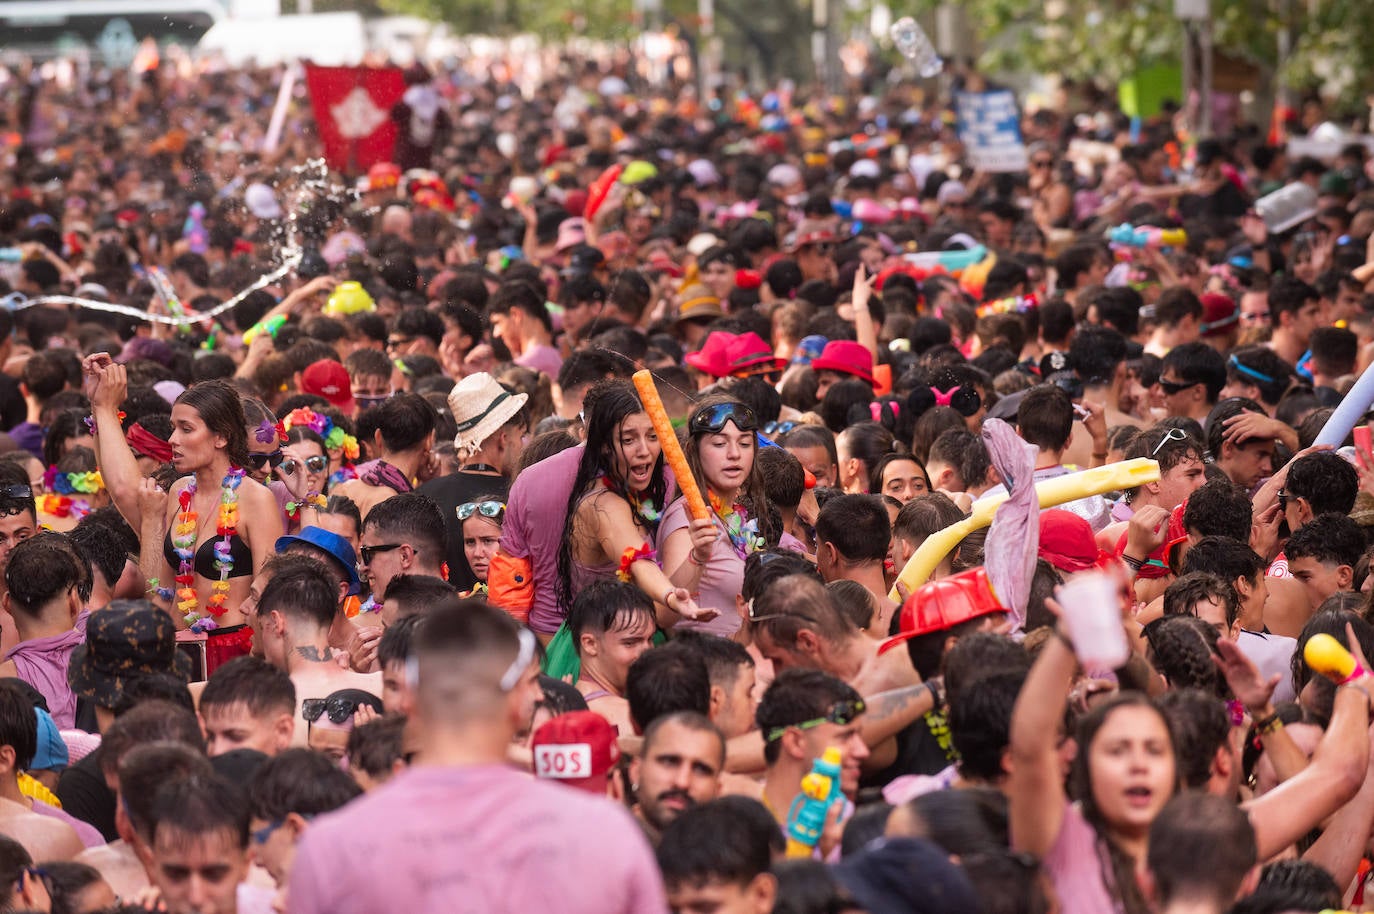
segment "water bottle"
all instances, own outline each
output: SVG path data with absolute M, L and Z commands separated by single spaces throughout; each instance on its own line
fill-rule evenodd
M 891 26 L 890 36 L 900 53 L 912 62 L 920 76 L 924 78 L 931 78 L 941 74 L 943 67 L 943 62 L 921 26 L 911 17 L 902 17 Z

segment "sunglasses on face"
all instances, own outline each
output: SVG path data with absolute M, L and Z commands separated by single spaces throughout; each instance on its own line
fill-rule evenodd
M 689 432 L 694 435 L 721 433 L 727 423 L 733 422 L 738 430 L 747 432 L 757 430 L 758 422 L 755 413 L 748 407 L 739 403 L 720 403 L 700 409 L 692 415 L 689 421 Z
M 1169 395 L 1174 395 L 1195 386 L 1202 382 L 1193 382 L 1175 381 L 1167 380 L 1161 377 L 1157 382 L 1163 391 Z
M 1291 497 L 1284 489 L 1280 489 L 1277 493 L 1277 499 L 1280 510 L 1280 512 L 1285 512 L 1288 502 Z
M 865 704 L 863 699 L 836 702 L 829 710 L 825 716 L 786 726 L 773 728 L 765 735 L 765 742 L 770 743 L 781 738 L 788 729 L 808 730 L 829 722 L 839 726 L 848 726 L 864 712 Z
M 1037 160 L 1032 162 L 1032 167 L 1039 169 L 1050 168 L 1053 164 L 1053 160 Z
M 363 703 L 355 699 L 339 697 L 304 699 L 301 704 L 302 718 L 309 723 L 314 723 L 325 713 L 333 724 L 341 724 L 349 720 Z
M 304 459 L 304 465 L 309 473 L 320 473 L 328 466 L 328 459 L 323 456 L 312 456 Z M 280 463 L 280 468 L 285 475 L 294 475 L 300 467 L 302 462 L 295 458 L 287 458 Z
M 414 337 L 392 337 L 387 340 L 387 348 L 392 349 L 407 345 L 414 341 Z
M 369 546 L 364 546 L 360 547 L 359 552 L 363 566 L 371 564 L 377 554 L 392 551 L 400 548 L 407 544 L 401 543 L 392 543 Z
M 460 505 L 456 508 L 456 514 L 459 521 L 464 521 L 476 514 L 489 519 L 501 519 L 506 508 L 505 504 L 497 501 L 483 501 L 475 503 L 467 503 Z
M 254 453 L 249 453 L 249 461 L 254 464 L 259 471 L 266 469 L 269 465 L 274 469 L 282 465 L 285 459 L 283 452 L 279 449 L 273 452 L 264 454 Z

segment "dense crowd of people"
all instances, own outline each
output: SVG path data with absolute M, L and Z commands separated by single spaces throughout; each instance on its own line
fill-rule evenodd
M 1329 161 L 1290 158 L 1252 129 L 1196 142 L 1167 118 L 1135 124 L 1103 110 L 1043 110 L 1026 115 L 1027 173 L 973 170 L 941 104 L 876 77 L 843 105 L 816 95 L 597 94 L 600 73 L 575 63 L 532 95 L 456 73 L 408 72 L 397 156 L 358 179 L 307 180 L 301 165 L 318 153 L 308 110 L 291 113 L 282 143 L 259 153 L 275 88 L 269 73 L 159 71 L 6 81 L 7 168 L 0 182 L 0 293 L 0 590 L 0 911 L 330 912 L 555 910 L 589 914 L 1314 912 L 1364 908 L 1374 811 L 1370 655 L 1374 653 L 1374 450 L 1366 427 L 1315 443 L 1374 354 L 1374 166 L 1358 144 Z M 1072 474 L 1143 459 L 1150 471 L 1106 491 Z M 1307 207 L 1279 225 L 1260 197 L 1293 184 Z M 1040 511 L 1032 487 L 1054 479 L 1072 496 Z

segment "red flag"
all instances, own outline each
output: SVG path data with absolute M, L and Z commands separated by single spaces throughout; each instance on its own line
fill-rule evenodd
M 400 99 L 405 89 L 402 69 L 394 67 L 325 67 L 306 64 L 305 75 L 318 130 L 329 167 L 350 174 L 364 173 L 373 164 L 390 160 L 396 138 L 396 128 L 391 118 L 391 109 Z

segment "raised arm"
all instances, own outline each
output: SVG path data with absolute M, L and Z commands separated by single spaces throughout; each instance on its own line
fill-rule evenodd
M 1009 749 L 1012 762 L 1012 770 L 1007 783 L 1011 845 L 1014 849 L 1043 859 L 1058 838 L 1067 802 L 1057 756 L 1057 738 L 1077 663 L 1075 656 L 1061 636 L 1048 639 L 1032 668 L 1015 704 L 1011 722 Z
M 142 478 L 135 456 L 127 443 L 119 416 L 119 408 L 127 396 L 127 374 L 124 366 L 114 363 L 107 353 L 98 353 L 86 357 L 83 363 L 83 386 L 91 402 L 95 433 L 95 449 L 98 465 L 107 490 L 120 513 L 134 530 L 142 530 L 142 517 L 139 498 L 139 489 Z
M 1274 790 L 1251 802 L 1246 807 L 1256 835 L 1260 860 L 1268 859 L 1293 844 L 1352 799 L 1361 788 L 1369 758 L 1369 713 L 1374 677 L 1367 675 L 1337 688 L 1330 722 L 1307 767 Z M 1352 631 L 1347 625 L 1347 642 L 1361 669 L 1369 668 Z

